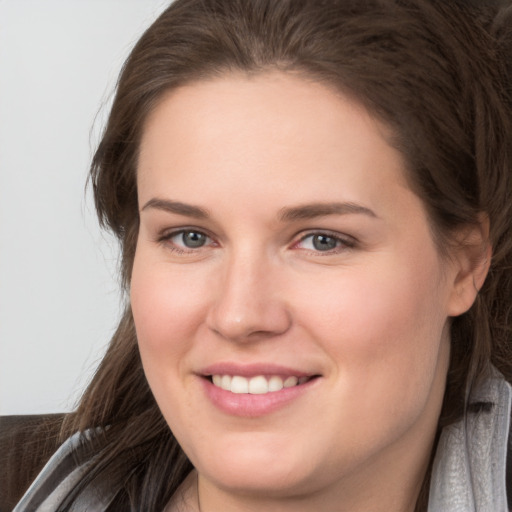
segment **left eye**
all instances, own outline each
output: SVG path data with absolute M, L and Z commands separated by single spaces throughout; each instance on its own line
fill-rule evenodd
M 195 249 L 200 248 L 209 243 L 210 239 L 208 236 L 203 233 L 197 231 L 191 230 L 186 230 L 178 233 L 172 234 L 168 239 L 175 245 L 179 247 L 190 249 Z
M 300 247 L 304 249 L 309 250 L 323 252 L 327 252 L 335 250 L 343 246 L 349 246 L 349 243 L 335 236 L 323 233 L 317 233 L 308 235 L 301 239 L 299 243 Z

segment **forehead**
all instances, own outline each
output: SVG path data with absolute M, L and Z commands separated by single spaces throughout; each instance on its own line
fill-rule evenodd
M 332 172 L 364 166 L 371 173 L 385 177 L 381 169 L 386 169 L 390 177 L 406 187 L 402 155 L 388 144 L 389 130 L 376 120 L 358 103 L 324 85 L 300 76 L 276 72 L 252 76 L 235 74 L 193 83 L 171 91 L 165 95 L 146 120 L 139 155 L 138 176 L 139 188 L 155 173 L 174 181 L 184 172 L 198 179 L 213 178 L 218 171 L 231 170 L 231 175 L 237 175 L 243 183 L 257 176 L 259 183 L 271 183 L 284 174 L 296 181 L 310 179 L 319 185 L 332 178 Z
M 139 156 L 142 169 L 147 161 L 151 161 L 166 148 L 169 154 L 187 153 L 190 158 L 208 151 L 214 152 L 215 147 L 232 143 L 233 148 L 246 155 L 253 149 L 263 154 L 283 152 L 293 149 L 299 159 L 314 147 L 317 158 L 337 145 L 344 153 L 344 159 L 348 160 L 352 151 L 363 150 L 372 153 L 379 151 L 391 153 L 403 169 L 399 153 L 393 150 L 388 143 L 391 136 L 390 130 L 371 116 L 362 105 L 327 86 L 302 76 L 275 71 L 257 75 L 231 74 L 209 80 L 194 82 L 166 93 L 147 118 L 143 132 Z M 191 134 L 198 143 L 191 146 L 187 136 Z

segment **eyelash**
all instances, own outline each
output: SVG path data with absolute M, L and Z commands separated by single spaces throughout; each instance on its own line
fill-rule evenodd
M 304 250 L 316 255 L 320 255 L 324 256 L 335 255 L 348 250 L 356 248 L 357 242 L 354 238 L 347 236 L 342 236 L 339 234 L 327 231 L 316 231 L 307 233 L 300 238 L 300 240 L 293 245 L 294 247 L 303 242 L 309 238 L 320 237 L 324 237 L 336 241 L 336 247 L 332 249 L 324 251 L 312 249 L 304 249 Z
M 309 238 L 318 237 L 323 237 L 336 241 L 336 247 L 332 249 L 324 251 L 312 249 L 301 249 L 311 254 L 325 256 L 334 255 L 357 247 L 357 241 L 352 237 L 344 236 L 328 231 L 320 231 L 312 231 L 305 234 L 296 242 L 292 243 L 292 248 L 295 248 Z M 174 243 L 170 242 L 172 238 L 188 233 L 198 234 L 207 238 L 211 243 L 214 239 L 202 230 L 190 228 L 186 228 L 164 233 L 158 236 L 157 242 L 163 245 L 168 249 L 179 254 L 188 254 L 195 253 L 207 246 L 208 242 L 204 245 L 194 248 L 185 248 L 178 246 Z
M 163 245 L 168 249 L 179 254 L 189 254 L 194 253 L 203 248 L 205 246 L 201 246 L 197 248 L 186 248 L 178 246 L 175 243 L 171 242 L 171 239 L 180 235 L 187 233 L 192 233 L 204 236 L 211 241 L 213 239 L 207 234 L 205 232 L 198 229 L 189 228 L 185 228 L 174 231 L 169 232 L 165 232 L 158 237 L 157 242 Z

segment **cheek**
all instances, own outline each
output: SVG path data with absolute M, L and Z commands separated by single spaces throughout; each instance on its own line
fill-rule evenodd
M 132 274 L 130 296 L 139 349 L 145 374 L 157 402 L 166 419 L 181 417 L 181 422 L 186 424 L 188 415 L 180 412 L 188 400 L 182 388 L 182 380 L 187 374 L 188 355 L 190 351 L 203 315 L 201 311 L 206 291 L 198 285 L 200 279 L 191 281 L 183 276 L 183 272 L 172 272 L 170 266 L 160 261 L 154 261 L 141 250 L 136 255 Z M 170 424 L 171 428 L 177 425 Z
M 171 355 L 186 349 L 186 340 L 196 328 L 202 317 L 203 306 L 205 297 L 205 287 L 200 285 L 202 281 L 199 275 L 192 280 L 179 272 L 173 272 L 161 262 L 146 263 L 141 255 L 140 259 L 135 259 L 132 277 L 130 295 L 133 314 L 139 342 L 142 350 Z
M 321 341 L 326 352 L 331 358 L 340 383 L 340 397 L 358 397 L 353 410 L 360 410 L 364 417 L 370 409 L 373 415 L 380 412 L 384 418 L 389 417 L 389 411 L 407 407 L 420 409 L 427 397 L 436 374 L 440 348 L 447 321 L 443 307 L 445 291 L 440 283 L 438 258 L 434 255 L 429 259 L 423 259 L 420 273 L 417 266 L 403 261 L 388 264 L 373 268 L 366 266 L 358 270 L 353 268 L 330 285 L 326 282 L 323 288 L 310 288 L 301 308 L 301 317 L 303 324 L 316 339 Z
M 170 266 L 158 261 L 152 261 L 141 252 L 135 260 L 133 269 L 130 296 L 138 343 L 145 374 L 154 395 L 164 415 L 169 419 L 169 411 L 180 410 L 184 398 L 172 392 L 181 388 L 183 378 L 188 375 L 187 370 L 190 352 L 197 337 L 197 331 L 203 323 L 206 292 L 199 277 L 192 280 L 181 272 L 172 272 Z
M 311 329 L 323 330 L 326 338 L 343 339 L 344 343 L 334 343 L 332 348 L 351 349 L 358 351 L 390 351 L 399 344 L 407 341 L 407 347 L 416 341 L 419 345 L 425 335 L 440 329 L 444 323 L 445 317 L 442 310 L 442 293 L 437 284 L 434 272 L 419 276 L 412 272 L 396 272 L 393 268 L 387 273 L 371 272 L 367 269 L 355 270 L 351 269 L 338 278 L 308 287 L 307 294 L 303 294 L 300 317 Z

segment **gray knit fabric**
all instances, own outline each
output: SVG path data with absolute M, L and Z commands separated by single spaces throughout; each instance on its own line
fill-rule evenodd
M 510 426 L 512 391 L 511 387 L 497 371 L 494 376 L 486 381 L 471 397 L 471 402 L 493 403 L 491 410 L 477 413 L 469 413 L 465 420 L 445 428 L 442 432 L 435 458 L 430 488 L 428 512 L 508 512 L 506 485 L 506 469 L 507 445 Z

